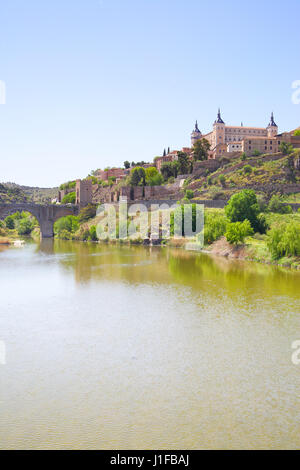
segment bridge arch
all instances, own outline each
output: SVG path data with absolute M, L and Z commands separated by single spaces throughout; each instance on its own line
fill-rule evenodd
M 62 217 L 69 215 L 78 215 L 79 207 L 75 205 L 45 205 L 30 203 L 12 203 L 8 204 L 0 204 L 0 219 L 3 219 L 9 215 L 19 211 L 20 212 L 25 211 L 31 213 L 38 220 L 40 227 L 41 234 L 41 238 L 51 238 L 54 236 L 53 227 L 55 221 Z

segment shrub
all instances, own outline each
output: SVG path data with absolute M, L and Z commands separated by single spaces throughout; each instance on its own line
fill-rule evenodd
M 260 212 L 265 212 L 267 209 L 267 203 L 264 195 L 258 195 L 257 197 L 257 201 L 259 208 Z
M 74 188 L 75 188 L 76 184 L 76 181 L 69 181 L 69 182 L 61 184 L 59 188 L 61 190 L 69 189 Z
M 15 221 L 13 216 L 11 215 L 7 216 L 4 220 L 5 224 L 8 229 L 14 229 L 15 227 Z
M 17 224 L 17 230 L 19 235 L 29 235 L 31 232 L 33 228 L 33 224 L 29 218 L 23 218 L 19 220 Z
M 75 192 L 71 192 L 67 194 L 63 197 L 62 202 L 62 204 L 67 204 L 69 203 L 74 204 L 76 200 L 76 196 Z
M 59 235 L 61 239 L 61 234 L 64 232 L 68 232 L 73 233 L 78 230 L 79 226 L 78 217 L 69 215 L 70 216 L 63 217 L 57 220 L 54 225 L 54 233 Z
M 226 179 L 224 175 L 222 173 L 219 177 L 219 180 L 222 186 L 224 187 L 226 183 Z
M 92 204 L 89 204 L 89 205 L 81 209 L 78 218 L 80 224 L 83 223 L 96 216 L 96 206 Z
M 221 199 L 225 197 L 224 192 L 221 191 L 216 188 L 213 188 L 212 192 L 211 193 L 211 197 L 214 201 L 215 200 Z
M 245 161 L 247 157 L 245 152 L 243 152 L 241 156 L 242 161 Z
M 193 199 L 194 197 L 194 192 L 192 190 L 188 189 L 185 192 L 185 197 L 189 200 Z
M 95 227 L 94 225 L 90 227 L 89 231 L 90 235 L 89 236 L 90 240 L 95 241 L 99 240 L 98 239 L 97 235 L 96 226 Z
M 163 176 L 159 173 L 157 173 L 157 174 L 148 179 L 148 185 L 153 186 L 160 186 L 162 185 L 164 181 Z M 173 178 L 173 181 L 171 182 L 174 182 L 174 176 L 168 179 L 171 180 L 169 179 Z
M 273 228 L 268 232 L 267 237 L 267 245 L 273 259 L 277 259 L 285 255 L 288 256 L 300 256 L 300 225 L 294 222 L 290 222 L 292 223 L 282 224 Z
M 93 185 L 98 184 L 99 181 L 97 177 L 93 175 L 89 175 L 87 178 L 87 179 L 91 180 Z
M 220 214 L 210 213 L 205 212 L 204 236 L 204 243 L 209 245 L 224 235 L 226 231 L 227 222 L 226 217 Z
M 256 156 L 260 156 L 261 155 L 261 151 L 260 153 L 256 148 L 253 152 L 253 155 Z
M 252 172 L 252 167 L 249 165 L 245 165 L 243 169 L 245 174 L 251 174 Z
M 269 227 L 265 217 L 264 214 L 259 214 L 257 218 L 257 221 L 255 225 L 255 232 L 257 232 L 261 234 L 265 234 Z
M 247 219 L 242 222 L 228 223 L 225 235 L 227 240 L 230 244 L 234 244 L 243 243 L 245 238 L 246 237 L 252 235 L 254 232 L 249 221 Z
M 59 238 L 63 240 L 72 240 L 73 238 L 73 234 L 67 230 L 62 230 L 59 234 Z
M 292 213 L 293 212 L 291 206 L 286 205 L 281 201 L 280 196 L 276 195 L 273 195 L 268 205 L 268 209 L 270 212 L 284 214 Z
M 287 256 L 299 256 L 300 254 L 300 225 L 294 222 L 291 222 L 286 225 L 281 242 L 282 248 Z
M 207 183 L 210 185 L 212 185 L 213 182 L 212 177 L 213 176 L 209 176 L 207 179 Z
M 90 237 L 90 232 L 88 228 L 85 228 L 87 229 L 83 229 L 80 233 L 80 237 L 79 235 L 80 240 L 84 241 L 88 241 Z

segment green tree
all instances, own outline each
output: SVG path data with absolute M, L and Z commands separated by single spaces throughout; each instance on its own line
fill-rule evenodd
M 283 256 L 300 256 L 300 225 L 294 222 L 278 225 L 272 228 L 267 234 L 267 245 L 273 259 L 278 259 Z
M 240 222 L 228 223 L 225 235 L 227 240 L 230 244 L 234 244 L 243 243 L 246 237 L 252 235 L 254 232 L 249 220 L 246 219 L 242 222 Z
M 298 130 L 295 130 L 293 135 L 296 136 L 300 136 L 300 129 L 296 129 Z
M 11 215 L 7 216 L 4 220 L 5 224 L 8 229 L 14 229 L 15 227 L 15 220 L 13 216 Z
M 177 177 L 179 168 L 179 164 L 178 161 L 174 161 L 172 162 L 166 162 L 162 164 L 161 169 L 161 173 L 163 176 L 165 181 L 166 181 L 171 177 L 173 176 L 175 178 Z
M 152 186 L 161 186 L 163 184 L 164 180 L 162 174 L 158 173 L 158 174 L 153 176 L 149 181 L 149 185 Z
M 191 163 L 189 157 L 186 153 L 182 152 L 178 152 L 178 170 L 179 174 L 183 174 L 181 175 L 187 174 L 191 172 Z
M 129 182 L 131 186 L 137 186 L 139 185 L 144 186 L 146 183 L 146 175 L 145 170 L 143 167 L 137 166 L 131 170 Z
M 255 192 L 252 190 L 244 190 L 240 192 L 233 195 L 230 199 L 228 203 L 225 207 L 225 213 L 230 222 L 242 222 L 247 219 L 250 223 L 253 229 L 257 232 L 264 232 L 265 228 L 264 221 L 263 217 L 259 217 L 260 210 Z
M 163 182 L 163 177 L 158 171 L 156 167 L 148 167 L 150 168 L 146 168 L 145 172 L 146 178 L 146 184 L 149 186 L 160 186 Z
M 225 216 L 218 213 L 205 211 L 205 215 L 204 236 L 204 244 L 210 244 L 217 240 L 225 234 L 228 221 Z
M 129 169 L 130 167 L 130 162 L 128 161 L 124 161 L 124 167 L 125 169 Z
M 145 169 L 145 176 L 146 184 L 150 184 L 150 180 L 159 173 L 156 167 L 154 165 L 153 167 L 149 167 Z
M 19 235 L 28 235 L 32 232 L 33 228 L 33 224 L 30 218 L 23 218 L 19 220 L 17 224 L 17 230 Z
M 199 160 L 203 161 L 208 159 L 208 152 L 210 149 L 210 143 L 206 140 L 208 139 L 202 138 L 204 139 L 197 140 L 193 148 L 193 156 L 195 161 Z
M 293 152 L 293 146 L 288 144 L 285 142 L 281 142 L 280 147 L 279 145 L 279 150 L 281 151 L 283 155 L 287 155 Z

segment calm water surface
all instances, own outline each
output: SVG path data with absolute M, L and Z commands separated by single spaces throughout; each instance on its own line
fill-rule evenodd
M 71 449 L 82 448 L 115 449 L 300 448 L 300 367 L 291 363 L 291 342 L 300 339 L 300 274 L 254 263 L 230 262 L 224 259 L 177 250 L 155 248 L 103 246 L 79 243 L 45 241 L 41 245 L 29 244 L 24 248 L 0 249 L 0 340 L 6 343 L 6 365 L 0 365 L 0 448 Z

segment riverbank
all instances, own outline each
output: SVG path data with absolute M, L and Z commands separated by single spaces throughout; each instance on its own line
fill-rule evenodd
M 300 257 L 283 257 L 276 260 L 273 259 L 267 247 L 265 240 L 259 240 L 250 236 L 244 244 L 232 245 L 228 243 L 225 237 L 223 237 L 210 245 L 205 247 L 205 253 L 216 256 L 220 256 L 234 260 L 249 261 L 266 264 L 273 265 L 300 270 Z
M 265 233 L 253 232 L 251 236 L 244 236 L 245 239 L 235 243 L 229 242 L 226 238 L 229 221 L 226 215 L 225 209 L 205 208 L 204 241 L 204 251 L 210 254 L 226 257 L 230 259 L 235 259 L 253 261 L 265 264 L 282 266 L 299 270 L 300 266 L 299 245 L 300 247 L 300 212 L 278 213 L 265 209 L 261 214 L 265 222 Z M 110 240 L 107 238 L 106 242 L 128 244 L 161 245 L 173 247 L 186 248 L 186 238 L 177 239 L 172 237 L 168 239 L 150 240 L 135 239 L 119 240 Z M 97 225 L 97 217 L 85 223 L 85 230 L 87 233 L 91 226 Z

